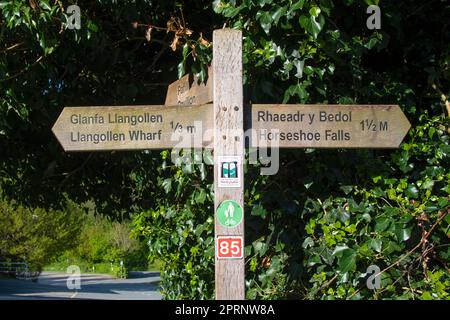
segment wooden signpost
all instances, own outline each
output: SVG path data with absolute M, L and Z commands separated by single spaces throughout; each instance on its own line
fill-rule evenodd
M 200 147 L 212 147 L 212 141 L 203 140 L 205 131 L 213 127 L 213 111 L 210 105 L 205 105 L 192 107 L 172 106 L 171 107 L 154 105 L 150 106 L 79 107 L 66 107 L 57 120 L 52 130 L 65 151 L 135 150 L 142 149 L 165 149 L 177 146 L 190 148 L 192 140 L 204 142 Z
M 243 208 L 244 202 L 243 162 L 244 156 L 243 97 L 242 62 L 242 38 L 241 31 L 228 29 L 226 30 L 214 30 L 213 35 L 214 106 L 214 181 L 216 254 L 215 263 L 215 277 L 216 299 L 245 299 L 244 244 L 244 219 L 242 218 L 239 224 L 231 228 L 220 224 L 217 214 L 217 209 L 223 201 L 231 200 L 241 207 L 242 216 L 244 216 Z M 235 184 L 219 187 L 219 180 L 224 182 L 234 178 Z M 236 255 L 229 257 L 222 257 L 221 254 L 234 251 Z M 230 176 L 233 167 L 236 173 Z M 236 214 L 230 210 L 229 216 Z
M 409 122 L 398 105 L 269 105 L 257 104 L 252 106 L 251 115 L 252 134 L 251 139 L 251 146 L 255 148 L 262 145 L 272 146 L 276 144 L 281 148 L 397 148 L 410 128 Z
M 254 105 L 244 111 L 243 104 L 242 59 L 242 35 L 240 30 L 222 29 L 213 32 L 213 62 L 207 85 L 199 85 L 195 79 L 186 76 L 169 86 L 165 106 L 66 107 L 57 120 L 52 130 L 65 151 L 137 150 L 143 149 L 192 148 L 214 148 L 214 183 L 215 199 L 214 203 L 216 256 L 215 261 L 215 299 L 228 300 L 235 299 L 240 300 L 245 299 L 244 248 L 244 190 L 243 169 L 245 140 L 244 129 L 250 130 L 250 147 L 271 148 L 397 148 L 410 128 L 410 124 L 398 105 Z M 247 123 L 248 128 L 244 128 L 244 117 Z
M 199 83 L 199 79 L 191 74 L 187 74 L 180 79 L 176 81 L 169 85 L 166 96 L 165 105 L 169 106 L 178 105 L 200 105 L 210 103 L 213 101 L 213 73 L 210 67 L 208 70 L 208 78 L 205 84 Z

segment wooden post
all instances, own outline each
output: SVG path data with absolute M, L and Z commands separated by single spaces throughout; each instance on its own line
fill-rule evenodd
M 213 67 L 214 79 L 213 84 L 215 137 L 214 142 L 214 170 L 216 254 L 215 263 L 215 296 L 217 300 L 245 300 L 245 282 L 243 249 L 244 251 L 244 236 L 243 201 L 244 189 L 243 172 L 244 150 L 243 119 L 243 93 L 242 70 L 242 34 L 240 30 L 226 29 L 213 31 Z M 220 223 L 217 214 L 219 205 L 226 200 L 233 200 L 242 207 L 242 221 L 233 227 L 227 227 Z M 237 171 L 238 183 L 227 187 L 219 186 L 221 163 L 225 156 L 239 157 L 241 159 L 237 163 Z M 239 243 L 240 257 L 223 259 L 218 257 L 218 237 L 230 236 L 242 239 Z M 238 249 L 234 247 L 231 251 Z

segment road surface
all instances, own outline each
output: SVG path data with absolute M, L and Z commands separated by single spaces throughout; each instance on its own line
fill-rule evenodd
M 160 300 L 162 295 L 158 292 L 160 278 L 158 272 L 130 272 L 130 279 L 116 279 L 107 275 L 103 275 L 85 274 L 81 276 L 81 288 L 78 290 L 69 290 L 67 287 L 67 280 L 70 274 L 61 273 L 43 272 L 36 283 L 28 280 L 21 280 L 4 278 L 0 278 L 0 300 L 59 299 L 88 299 L 111 300 Z

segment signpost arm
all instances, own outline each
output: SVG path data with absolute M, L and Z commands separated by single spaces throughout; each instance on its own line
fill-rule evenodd
M 242 237 L 241 251 L 244 247 L 244 221 L 232 228 L 221 226 L 217 218 L 217 209 L 220 203 L 226 200 L 234 200 L 243 208 L 243 197 L 244 193 L 243 176 L 244 146 L 243 123 L 243 93 L 242 70 L 242 33 L 238 30 L 228 29 L 214 30 L 213 37 L 213 68 L 214 125 L 215 129 L 214 148 L 214 181 L 215 203 L 215 236 L 237 236 Z M 241 300 L 245 299 L 244 257 L 237 259 L 218 259 L 216 247 L 215 274 L 215 296 L 217 300 L 230 300 L 234 299 Z M 219 188 L 219 156 L 237 156 L 241 158 L 237 167 L 237 173 L 240 180 L 239 186 L 230 188 Z

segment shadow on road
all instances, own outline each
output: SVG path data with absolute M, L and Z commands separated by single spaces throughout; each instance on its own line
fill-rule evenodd
M 160 276 L 160 272 L 156 272 L 138 271 L 130 271 L 129 274 L 129 278 L 132 279 L 139 278 L 154 277 L 158 277 Z
M 128 279 L 118 279 L 105 275 L 82 275 L 81 280 L 81 288 L 78 290 L 69 290 L 67 287 L 67 280 L 69 275 L 60 273 L 43 273 L 37 283 L 29 281 L 13 279 L 0 279 L 0 299 L 86 299 L 117 300 L 159 300 L 162 296 L 158 293 L 160 280 L 158 272 L 131 272 Z

